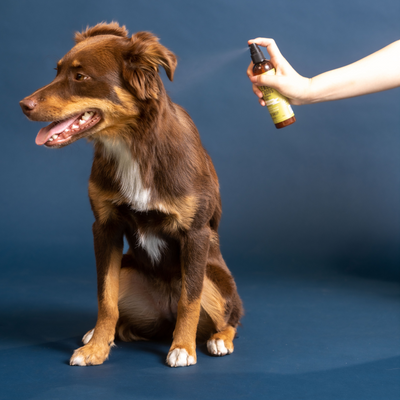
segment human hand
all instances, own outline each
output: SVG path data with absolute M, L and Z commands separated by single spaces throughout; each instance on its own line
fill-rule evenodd
M 247 70 L 247 74 L 250 80 L 253 84 L 253 91 L 259 99 L 259 103 L 263 106 L 265 106 L 262 93 L 257 86 L 266 86 L 274 88 L 280 93 L 288 98 L 289 102 L 294 105 L 306 104 L 311 84 L 311 79 L 305 78 L 298 74 L 282 55 L 273 39 L 263 38 L 256 38 L 258 39 L 249 40 L 248 45 L 253 43 L 265 47 L 270 57 L 270 62 L 274 65 L 276 72 L 275 76 L 266 74 L 253 76 L 253 62 L 251 62 Z

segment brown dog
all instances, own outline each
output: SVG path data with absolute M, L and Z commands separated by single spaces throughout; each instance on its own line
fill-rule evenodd
M 172 367 L 196 364 L 196 339 L 206 339 L 209 353 L 220 356 L 233 352 L 233 341 L 242 312 L 242 305 L 233 279 L 221 255 L 217 230 L 221 214 L 221 206 L 218 180 L 211 160 L 201 143 L 197 129 L 188 114 L 168 97 L 158 73 L 159 66 L 164 67 L 171 81 L 177 63 L 175 55 L 159 43 L 156 37 L 147 32 L 140 32 L 128 37 L 125 27 L 112 23 L 97 25 L 75 36 L 76 45 L 57 63 L 57 75 L 53 82 L 30 95 L 20 102 L 23 111 L 31 121 L 56 121 L 39 131 L 35 143 L 51 148 L 60 148 L 84 137 L 93 142 L 95 151 L 89 186 L 90 203 L 95 217 L 93 231 L 98 280 L 98 319 L 95 327 L 83 337 L 84 346 L 76 350 L 69 361 L 71 365 L 87 365 L 102 364 L 109 354 L 115 335 L 125 341 L 167 337 L 174 337 L 166 362 Z M 129 252 L 123 256 L 123 239 L 124 235 L 130 246 Z

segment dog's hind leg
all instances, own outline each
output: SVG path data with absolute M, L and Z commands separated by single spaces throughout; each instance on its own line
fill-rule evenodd
M 178 298 L 171 302 L 171 294 L 167 287 L 160 282 L 149 282 L 145 275 L 132 268 L 123 268 L 120 273 L 119 312 L 120 317 L 116 329 L 117 337 L 124 341 L 128 341 L 146 340 L 154 338 L 171 338 L 175 320 L 175 316 L 172 310 L 176 310 Z
M 219 251 L 220 250 L 215 244 L 210 251 L 210 256 L 207 266 L 207 275 L 204 282 L 202 297 L 202 307 L 211 318 L 216 329 L 208 334 L 207 348 L 210 354 L 218 356 L 222 356 L 232 353 L 234 349 L 233 341 L 236 334 L 236 328 L 243 313 L 242 303 L 236 289 L 234 281 Z
M 147 340 L 153 338 L 171 338 L 175 319 L 173 313 L 171 313 L 171 308 L 176 310 L 176 306 L 178 299 L 178 295 L 174 304 L 171 304 L 171 296 L 167 295 L 166 291 L 161 289 L 162 285 L 157 285 L 149 282 L 143 274 L 139 272 L 131 265 L 128 267 L 122 268 L 120 272 L 118 301 L 119 317 L 116 328 L 116 337 L 121 340 L 126 342 L 142 340 Z M 84 344 L 89 343 L 93 336 L 95 329 L 92 329 L 84 335 L 82 340 Z M 130 255 L 126 255 L 122 264 L 130 264 Z
M 229 326 L 225 329 L 212 335 L 210 339 L 207 342 L 207 348 L 209 353 L 213 355 L 220 356 L 224 356 L 224 355 L 232 353 L 234 349 L 233 340 L 235 336 L 236 332 L 236 328 Z
M 95 329 L 93 327 L 93 329 L 89 331 L 83 336 L 82 341 L 84 345 L 85 343 L 85 345 L 92 339 L 94 332 Z
M 221 356 L 232 353 L 234 349 L 233 342 L 236 332 L 236 328 L 229 324 L 227 320 L 226 310 L 229 309 L 229 304 L 227 304 L 227 300 L 222 296 L 217 286 L 209 278 L 205 277 L 203 288 L 201 304 L 203 309 L 213 321 L 214 329 L 208 332 L 207 348 L 210 354 Z M 202 326 L 204 323 L 200 318 L 199 331 L 203 331 Z

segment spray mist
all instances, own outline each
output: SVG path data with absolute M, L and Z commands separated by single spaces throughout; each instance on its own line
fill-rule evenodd
M 296 120 L 294 113 L 289 103 L 287 98 L 282 95 L 274 89 L 266 86 L 259 86 L 260 91 L 263 93 L 263 98 L 275 125 L 277 129 L 285 127 L 294 123 Z M 253 71 L 253 75 L 259 75 L 264 74 L 271 75 L 275 75 L 275 69 L 272 63 L 266 59 L 257 44 L 251 44 L 250 47 L 251 58 L 254 64 Z

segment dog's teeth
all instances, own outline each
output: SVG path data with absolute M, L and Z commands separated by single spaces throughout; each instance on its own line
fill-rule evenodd
M 81 125 L 85 123 L 86 121 L 82 119 L 79 120 L 79 125 Z
M 77 129 L 80 127 L 77 125 L 73 124 L 72 127 L 72 129 Z
M 48 141 L 53 141 L 53 138 L 49 138 Z
M 58 135 L 56 134 L 52 136 L 52 139 L 57 139 L 58 137 Z
M 65 129 L 65 132 L 70 132 L 70 129 L 66 128 L 68 129 Z
M 93 111 L 92 111 L 90 111 L 88 112 L 91 117 L 94 113 Z
M 89 112 L 85 112 L 82 116 L 82 118 L 81 116 L 82 120 L 87 121 L 89 118 L 90 120 L 91 114 Z

